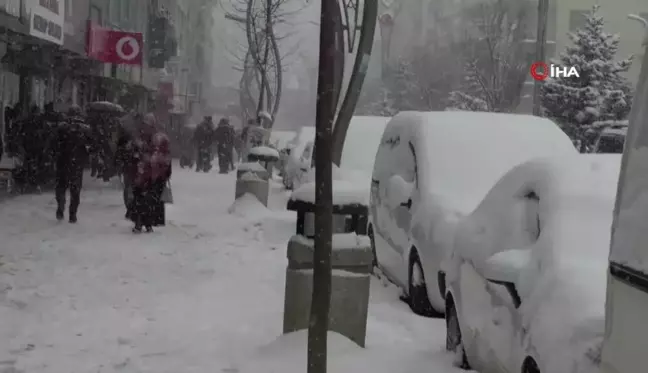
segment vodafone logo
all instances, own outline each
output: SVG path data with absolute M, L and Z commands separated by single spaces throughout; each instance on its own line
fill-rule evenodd
M 137 40 L 132 36 L 124 36 L 117 41 L 115 51 L 119 58 L 125 61 L 130 61 L 134 59 L 139 56 L 141 48 Z

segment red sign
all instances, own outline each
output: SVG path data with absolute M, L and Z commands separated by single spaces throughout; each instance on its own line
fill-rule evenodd
M 89 22 L 88 28 L 87 52 L 89 57 L 102 62 L 117 64 L 134 65 L 142 66 L 143 56 L 143 38 L 142 33 L 128 32 L 124 32 L 105 28 Z

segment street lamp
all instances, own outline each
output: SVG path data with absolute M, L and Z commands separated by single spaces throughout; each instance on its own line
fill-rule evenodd
M 338 166 L 341 160 L 342 150 L 348 127 L 360 95 L 361 89 L 367 72 L 372 49 L 375 29 L 377 21 L 378 5 L 376 0 L 339 0 L 341 6 L 336 8 L 338 13 L 336 18 L 342 20 L 340 13 L 344 16 L 344 20 L 336 23 L 337 55 L 335 61 L 338 68 L 344 69 L 344 45 L 339 45 L 342 38 L 342 44 L 345 39 L 340 37 L 346 30 L 347 35 L 346 40 L 349 54 L 356 50 L 355 59 L 343 99 L 339 107 L 333 130 L 333 160 Z M 342 81 L 336 83 L 336 97 L 339 97 L 342 89 Z M 363 17 L 359 18 L 361 7 Z M 340 7 L 345 11 L 340 12 Z M 356 33 L 360 34 L 358 39 Z M 358 44 L 356 49 L 356 39 Z

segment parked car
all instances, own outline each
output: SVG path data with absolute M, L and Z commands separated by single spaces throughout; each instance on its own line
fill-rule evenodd
M 627 142 L 624 150 L 622 168 L 618 191 L 610 248 L 606 303 L 606 331 L 602 356 L 602 373 L 639 372 L 646 370 L 646 340 L 648 336 L 648 324 L 645 319 L 648 309 L 648 249 L 646 245 L 648 238 L 646 223 L 648 219 L 648 185 L 646 181 L 648 172 L 648 104 L 648 44 L 647 42 L 639 81 L 635 94 L 630 120 Z
M 627 133 L 627 127 L 613 127 L 602 130 L 592 150 L 593 153 L 604 153 L 619 154 L 623 153 L 624 145 Z
M 371 175 L 374 165 L 375 156 L 385 127 L 391 118 L 387 117 L 365 116 L 353 116 L 349 125 L 346 136 L 339 168 L 334 168 L 334 178 L 352 182 L 366 184 L 366 191 L 368 196 L 370 188 Z M 306 147 L 299 162 L 301 166 L 294 174 L 293 185 L 295 190 L 304 184 L 315 180 L 315 173 L 312 163 L 314 152 L 314 142 L 310 142 Z
M 615 195 L 621 160 L 621 155 L 584 155 L 533 160 L 516 167 L 506 174 L 492 189 L 474 212 L 460 222 L 456 230 L 455 246 L 447 266 L 446 310 L 447 348 L 461 356 L 464 369 L 469 367 L 481 372 L 564 373 L 598 373 L 605 323 L 604 314 L 607 258 Z
M 308 144 L 314 141 L 315 135 L 315 127 L 310 127 L 304 126 L 299 131 L 295 137 L 290 141 L 284 151 L 280 155 L 280 164 L 283 169 L 280 169 L 284 186 L 288 189 L 293 189 L 293 182 L 296 174 L 302 167 L 301 161 L 302 163 L 303 154 Z
M 472 212 L 499 178 L 513 167 L 530 159 L 553 154 L 576 155 L 577 151 L 568 137 L 557 125 L 547 119 L 524 115 L 450 111 L 446 112 L 400 112 L 387 124 L 377 153 L 372 178 L 369 233 L 376 258 L 376 263 L 391 280 L 403 289 L 414 312 L 425 316 L 444 313 L 444 292 L 440 290 L 444 281 L 441 265 L 451 247 L 453 227 L 460 217 Z

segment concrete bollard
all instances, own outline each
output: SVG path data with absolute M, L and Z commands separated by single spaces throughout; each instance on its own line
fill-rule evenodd
M 249 172 L 253 173 L 259 178 L 266 181 L 270 179 L 270 174 L 264 166 L 257 162 L 245 162 L 247 163 L 242 163 L 238 166 L 237 171 L 237 179 L 239 179 L 245 174 Z
M 346 233 L 333 235 L 332 270 L 332 290 L 329 329 L 347 337 L 363 348 L 365 345 L 372 263 L 372 251 L 368 236 L 359 236 L 354 233 Z M 308 328 L 313 284 L 313 266 L 314 244 L 313 240 L 300 235 L 295 235 L 289 240 L 287 253 L 288 263 L 286 274 L 283 332 L 287 333 Z
M 241 177 L 236 180 L 235 199 L 239 198 L 247 193 L 254 195 L 264 206 L 268 207 L 269 191 L 269 181 L 258 177 L 254 172 L 248 172 L 241 175 Z

